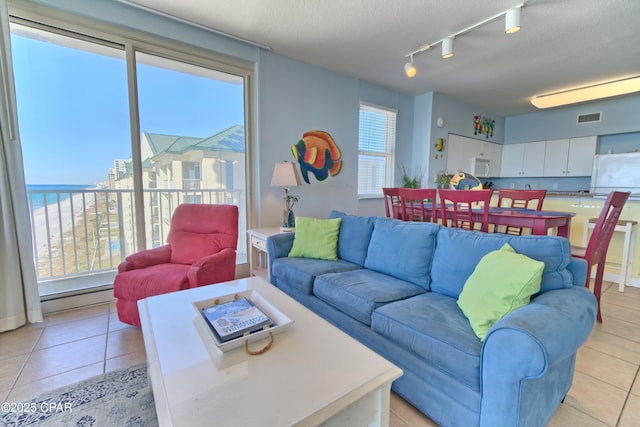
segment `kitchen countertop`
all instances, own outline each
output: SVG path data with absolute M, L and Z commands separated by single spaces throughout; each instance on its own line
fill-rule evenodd
M 546 193 L 546 197 L 569 198 L 573 198 L 577 197 L 584 198 L 607 199 L 608 194 L 603 194 L 586 192 L 574 191 L 549 191 Z M 636 195 L 632 194 L 628 200 L 631 201 L 636 201 L 640 200 L 640 195 Z

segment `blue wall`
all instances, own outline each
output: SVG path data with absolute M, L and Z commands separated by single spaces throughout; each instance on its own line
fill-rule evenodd
M 398 110 L 396 144 L 397 161 L 410 161 L 413 115 L 413 98 L 390 90 L 269 52 L 261 51 L 259 63 L 259 103 L 258 107 L 259 127 L 259 140 L 257 152 L 260 168 L 260 207 L 264 224 L 276 224 L 281 208 L 282 189 L 269 187 L 274 163 L 284 160 L 294 161 L 290 147 L 297 142 L 305 131 L 316 129 L 325 131 L 331 134 L 342 153 L 343 166 L 340 174 L 320 182 L 310 175 L 310 183 L 291 190 L 301 198 L 295 210 L 297 215 L 324 217 L 334 208 L 351 213 L 384 215 L 382 199 L 358 200 L 357 193 L 358 128 L 359 106 L 361 101 L 375 104 Z
M 549 109 L 534 113 L 508 117 L 506 121 L 505 143 L 514 143 L 598 135 L 609 135 L 640 132 L 640 122 L 638 114 L 640 110 L 640 95 L 629 95 L 613 99 L 583 104 L 575 106 Z M 594 113 L 601 112 L 601 121 L 587 124 L 577 124 L 577 115 L 582 114 Z
M 291 146 L 297 142 L 306 130 L 325 130 L 332 135 L 342 152 L 343 168 L 338 175 L 318 183 L 312 176 L 310 185 L 305 183 L 291 191 L 301 197 L 295 209 L 297 215 L 324 217 L 334 208 L 351 213 L 385 215 L 382 199 L 357 200 L 357 166 L 359 105 L 361 101 L 397 109 L 396 164 L 410 164 L 412 156 L 413 122 L 413 98 L 388 89 L 304 63 L 197 28 L 109 0 L 38 0 L 38 2 L 55 8 L 108 23 L 154 34 L 253 63 L 255 67 L 255 144 L 253 151 L 255 169 L 251 174 L 258 177 L 254 197 L 257 212 L 256 219 L 250 226 L 271 226 L 280 223 L 283 193 L 281 188 L 272 188 L 270 184 L 274 163 L 285 160 L 293 160 Z M 400 175 L 396 170 L 396 182 L 400 183 Z
M 319 129 L 331 133 L 342 151 L 343 168 L 339 175 L 322 182 L 312 181 L 311 185 L 304 184 L 293 191 L 302 197 L 295 210 L 298 215 L 323 217 L 332 209 L 340 209 L 350 213 L 382 215 L 384 211 L 381 199 L 357 200 L 357 183 L 358 106 L 361 101 L 397 109 L 396 164 L 395 185 L 401 184 L 401 165 L 424 171 L 423 186 L 432 185 L 433 175 L 446 167 L 446 155 L 437 157 L 433 146 L 437 138 L 447 138 L 449 133 L 480 139 L 473 132 L 472 121 L 474 115 L 489 116 L 496 120 L 492 142 L 513 143 L 593 135 L 600 135 L 598 153 L 630 151 L 640 148 L 640 95 L 628 96 L 610 100 L 504 118 L 441 94 L 429 93 L 413 97 L 304 63 L 193 27 L 110 0 L 36 0 L 42 4 L 119 26 L 123 26 L 165 37 L 251 63 L 255 65 L 255 145 L 253 149 L 255 169 L 252 173 L 257 183 L 253 196 L 257 209 L 256 219 L 251 226 L 267 226 L 277 224 L 280 219 L 282 190 L 269 186 L 275 162 L 293 159 L 290 148 L 306 130 Z M 535 187 L 550 188 L 554 184 L 561 190 L 576 190 L 584 187 L 585 181 L 567 179 L 552 181 L 542 179 L 530 184 Z M 577 114 L 603 112 L 600 123 L 576 125 Z M 446 120 L 443 129 L 436 126 L 438 116 Z M 520 189 L 526 182 L 512 182 Z

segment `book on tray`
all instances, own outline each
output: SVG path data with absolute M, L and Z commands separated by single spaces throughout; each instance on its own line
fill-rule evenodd
M 209 325 L 217 335 L 221 341 L 228 341 L 256 331 L 261 330 L 266 326 L 272 324 L 271 319 L 267 316 L 247 298 L 240 298 L 232 301 L 203 308 L 202 312 Z

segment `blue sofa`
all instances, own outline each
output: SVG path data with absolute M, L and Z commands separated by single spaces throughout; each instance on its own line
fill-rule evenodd
M 413 223 L 384 218 L 355 216 L 333 211 L 328 218 L 342 218 L 338 241 L 338 261 L 287 257 L 294 240 L 294 234 L 280 234 L 269 237 L 267 243 L 271 283 L 319 315 L 403 369 L 404 375 L 392 383 L 392 389 L 436 422 L 445 426 L 543 426 L 548 422 L 570 388 L 573 377 L 576 351 L 586 340 L 594 324 L 597 307 L 593 294 L 583 286 L 586 278 L 586 262 L 571 257 L 567 239 L 550 236 L 515 236 L 464 231 L 429 223 Z M 501 248 L 507 242 L 518 252 L 545 263 L 540 292 L 533 296 L 529 304 L 510 313 L 493 325 L 482 342 L 475 334 L 456 301 L 466 281 L 484 254 Z

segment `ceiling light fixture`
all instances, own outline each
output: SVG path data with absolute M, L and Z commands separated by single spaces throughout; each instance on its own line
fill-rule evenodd
M 518 6 L 511 9 L 506 13 L 505 18 L 505 34 L 511 34 L 516 32 L 521 29 L 521 8 L 522 7 Z
M 405 63 L 405 72 L 409 78 L 416 75 L 415 65 L 413 63 L 413 56 L 417 54 L 425 52 L 438 44 L 442 44 L 442 58 L 449 58 L 453 56 L 453 41 L 455 38 L 470 32 L 476 29 L 505 16 L 505 32 L 509 34 L 520 30 L 520 14 L 521 8 L 525 6 L 525 1 L 507 10 L 501 12 L 463 29 L 453 34 L 432 43 L 427 43 L 415 50 L 405 55 L 407 58 L 411 58 L 411 62 Z M 413 70 L 413 74 L 409 76 L 409 70 Z
M 534 106 L 540 109 L 549 108 L 577 103 L 590 101 L 637 92 L 640 92 L 640 76 L 635 76 L 622 79 L 583 87 L 534 97 L 531 102 Z
M 443 39 L 442 44 L 442 58 L 446 59 L 454 56 L 453 45 L 453 37 L 448 37 Z
M 413 64 L 413 55 L 411 55 L 410 60 L 410 62 L 405 63 L 405 72 L 407 76 L 407 77 L 411 78 L 415 76 L 417 72 L 416 68 Z

